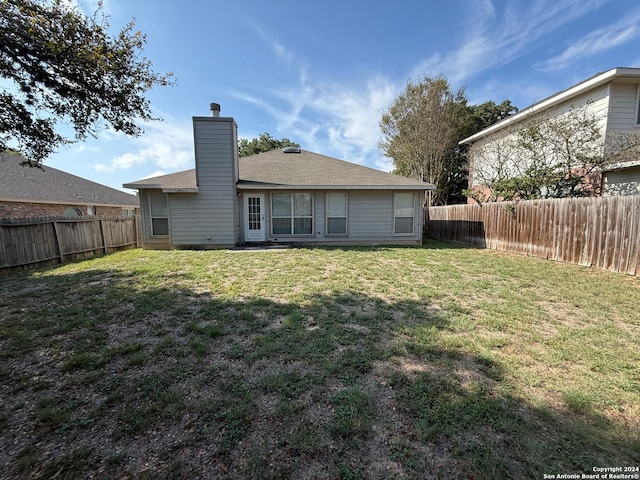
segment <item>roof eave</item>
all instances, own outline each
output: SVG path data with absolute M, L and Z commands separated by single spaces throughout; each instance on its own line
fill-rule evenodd
M 146 184 L 130 183 L 126 183 L 128 184 L 123 184 L 123 188 L 131 189 L 135 190 L 146 189 L 161 189 L 162 187 L 161 185 L 157 184 Z
M 610 171 L 614 171 L 621 170 L 628 168 L 640 166 L 640 160 L 634 160 L 630 161 L 625 161 L 614 163 L 608 166 L 602 170 L 606 172 Z
M 640 75 L 640 68 L 614 68 L 598 74 L 578 84 L 550 96 L 525 108 L 516 114 L 484 129 L 477 133 L 458 142 L 461 145 L 472 143 L 477 140 L 485 137 L 510 125 L 518 122 L 532 114 L 551 107 L 575 97 L 591 89 L 599 87 L 607 83 L 616 78 L 620 78 L 628 76 L 636 76 Z
M 155 189 L 160 190 L 164 193 L 199 193 L 199 187 L 167 187 L 160 184 L 146 184 L 130 183 L 128 184 L 123 184 L 123 188 L 138 190 Z
M 74 205 L 106 207 L 129 208 L 135 207 L 139 208 L 139 203 L 133 203 L 129 204 L 121 203 L 107 203 L 101 200 L 90 201 L 78 199 L 79 200 L 57 199 L 29 199 L 13 197 L 0 197 L 0 202 L 19 203 L 45 204 L 52 205 L 52 204 L 59 205 Z
M 282 184 L 278 184 L 258 182 L 246 182 L 237 184 L 237 189 L 242 190 L 254 190 L 258 189 L 279 190 L 417 190 L 422 191 L 435 189 L 435 185 L 431 184 L 417 185 L 304 185 Z
M 187 188 L 162 188 L 162 192 L 165 193 L 199 193 L 199 188 L 197 187 L 189 187 Z

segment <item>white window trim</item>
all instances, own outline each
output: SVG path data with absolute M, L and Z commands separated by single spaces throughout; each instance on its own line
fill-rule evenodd
M 330 191 L 325 194 L 325 234 L 328 236 L 348 236 L 348 227 L 349 205 L 349 199 L 348 192 L 344 191 L 332 192 Z M 328 212 L 329 197 L 331 193 L 340 193 L 344 194 L 345 198 L 345 216 L 329 216 L 327 212 Z M 328 229 L 329 227 L 329 218 L 345 218 L 345 231 L 338 233 L 329 233 Z
M 160 219 L 165 217 L 167 220 L 167 231 L 170 232 L 170 220 L 169 203 L 168 194 L 161 192 L 149 192 L 147 197 L 149 208 L 149 220 L 150 236 L 153 238 L 168 238 L 170 233 L 164 234 L 155 234 L 153 230 L 153 219 L 156 218 Z M 159 193 L 164 196 L 166 201 L 167 215 L 165 216 L 153 215 L 152 211 L 151 198 L 152 193 Z
M 289 236 L 294 237 L 308 237 L 313 236 L 315 222 L 314 219 L 314 195 L 310 192 L 289 192 L 286 191 L 282 192 L 273 192 L 271 195 L 270 215 L 271 219 L 271 235 L 275 237 Z M 311 197 L 311 216 L 296 216 L 294 213 L 294 206 L 293 195 L 297 193 L 309 193 Z M 286 194 L 289 195 L 291 208 L 291 216 L 278 216 L 273 214 L 273 195 L 282 195 Z M 274 225 L 273 218 L 278 219 L 289 218 L 291 221 L 291 233 L 274 233 Z M 305 233 L 299 234 L 295 233 L 295 219 L 300 219 L 303 218 L 311 218 L 311 229 L 310 233 Z
M 416 197 L 415 192 L 411 191 L 398 191 L 393 193 L 393 207 L 392 232 L 392 236 L 398 236 L 405 237 L 414 236 L 416 232 L 416 206 L 415 208 Z M 413 199 L 412 220 L 412 231 L 404 233 L 396 233 L 396 199 L 398 194 L 404 194 L 406 193 L 410 193 Z M 403 218 L 409 218 L 407 217 L 400 217 Z

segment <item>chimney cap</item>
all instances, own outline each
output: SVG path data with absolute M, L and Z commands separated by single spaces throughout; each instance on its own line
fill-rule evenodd
M 220 111 L 221 109 L 220 104 L 216 103 L 210 103 L 210 109 L 212 116 L 217 117 L 220 115 Z

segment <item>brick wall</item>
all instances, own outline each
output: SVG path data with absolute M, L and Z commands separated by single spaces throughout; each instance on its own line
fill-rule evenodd
M 0 202 L 0 217 L 16 217 L 20 218 L 29 217 L 56 217 L 63 216 L 66 208 L 71 207 L 77 209 L 84 216 L 89 215 L 88 209 L 92 208 L 85 205 L 70 205 L 56 204 L 8 202 Z M 123 216 L 122 207 L 114 207 L 97 205 L 93 207 L 93 215 L 108 216 Z M 139 213 L 139 208 L 136 208 L 136 213 Z

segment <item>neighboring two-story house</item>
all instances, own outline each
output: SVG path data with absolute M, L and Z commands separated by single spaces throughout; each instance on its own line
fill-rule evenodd
M 508 156 L 503 147 L 506 140 L 535 115 L 550 117 L 562 115 L 575 108 L 583 108 L 597 119 L 601 132 L 601 136 L 596 147 L 604 154 L 606 148 L 613 148 L 619 142 L 613 141 L 622 137 L 631 139 L 632 148 L 604 168 L 601 173 L 602 195 L 617 195 L 640 194 L 640 68 L 615 68 L 594 76 L 578 84 L 538 102 L 503 120 L 461 141 L 461 144 L 469 145 L 471 154 L 469 188 L 482 187 L 482 176 L 480 172 L 484 173 L 499 164 L 501 168 L 507 169 L 511 166 L 495 158 L 502 153 Z
M 292 147 L 238 158 L 237 125 L 232 117 L 221 117 L 219 104 L 211 104 L 212 117 L 193 117 L 195 157 L 195 169 L 129 183 L 123 187 L 139 190 L 142 213 L 143 247 L 151 249 L 187 248 L 223 248 L 250 243 L 292 243 L 334 245 L 390 244 L 421 245 L 425 191 L 433 189 L 434 185 L 395 175 Z

